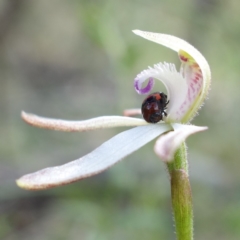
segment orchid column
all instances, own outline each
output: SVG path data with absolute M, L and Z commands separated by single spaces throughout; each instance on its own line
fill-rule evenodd
M 177 240 L 193 240 L 193 213 L 191 189 L 189 180 L 186 147 L 184 140 L 190 134 L 196 132 L 195 127 L 190 125 L 178 126 L 176 123 L 188 124 L 193 118 L 203 103 L 209 90 L 211 75 L 209 66 L 202 54 L 192 46 L 183 40 L 169 35 L 147 32 L 135 30 L 134 33 L 148 40 L 152 41 L 170 48 L 178 53 L 180 60 L 182 64 L 179 72 L 176 71 L 175 65 L 166 63 L 160 63 L 148 68 L 137 75 L 134 82 L 135 90 L 140 94 L 149 94 L 154 85 L 154 79 L 158 79 L 165 85 L 170 102 L 168 106 L 167 115 L 164 120 L 167 123 L 171 123 L 175 131 L 171 132 L 166 135 L 160 137 L 155 144 L 155 152 L 166 164 L 170 175 L 171 183 L 171 188 L 172 204 L 175 221 Z M 142 85 L 147 80 L 147 84 L 144 88 Z

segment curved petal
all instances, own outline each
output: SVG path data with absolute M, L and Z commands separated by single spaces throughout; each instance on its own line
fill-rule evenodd
M 168 119 L 174 119 L 174 121 L 178 121 L 181 119 L 181 115 L 179 115 L 178 110 L 181 106 L 184 101 L 187 94 L 187 86 L 188 88 L 186 81 L 182 75 L 181 73 L 177 72 L 177 71 L 174 64 L 164 63 L 154 64 L 154 68 L 149 67 L 149 69 L 143 71 L 139 74 L 137 76 L 135 79 L 135 85 L 137 85 L 141 86 L 141 85 L 146 79 L 151 78 L 155 78 L 159 80 L 163 83 L 167 90 L 167 95 L 170 100 L 166 111 L 168 115 L 165 121 L 168 121 Z M 150 88 L 150 91 L 144 93 L 148 93 L 152 90 Z M 136 91 L 141 94 L 143 94 L 139 91 Z
M 148 123 L 141 119 L 137 118 L 126 117 L 120 116 L 107 116 L 99 117 L 81 121 L 69 121 L 57 119 L 54 119 L 46 118 L 31 114 L 23 112 L 22 113 L 22 117 L 24 121 L 33 126 L 48 129 L 60 131 L 74 132 L 78 132 L 106 128 L 119 127 L 138 126 L 147 125 Z
M 133 32 L 138 35 L 146 39 L 162 45 L 167 47 L 177 52 L 182 63 L 181 73 L 186 80 L 188 86 L 187 90 L 187 94 L 184 101 L 176 114 L 175 119 L 172 119 L 178 121 L 179 115 L 182 122 L 187 122 L 191 120 L 195 115 L 203 103 L 206 97 L 210 87 L 211 77 L 211 73 L 210 68 L 206 60 L 201 53 L 187 42 L 174 36 L 163 34 L 142 31 L 138 30 L 134 30 Z M 170 122 L 171 120 L 169 115 Z
M 173 123 L 172 125 L 174 129 L 174 131 L 172 131 L 160 137 L 156 142 L 154 149 L 155 153 L 165 162 L 168 162 L 173 160 L 175 151 L 178 149 L 181 144 L 186 138 L 192 134 L 203 131 L 207 130 L 207 127 L 200 127 L 192 125 L 185 125 Z
M 107 169 L 122 159 L 143 146 L 161 134 L 168 131 L 172 129 L 171 125 L 165 124 L 159 124 L 153 125 L 141 126 L 125 131 L 115 136 L 107 141 L 90 153 L 81 158 L 63 165 L 54 167 L 47 168 L 31 174 L 26 175 L 17 180 L 17 184 L 21 187 L 30 190 L 36 190 L 45 189 L 62 185 L 70 183 L 99 173 Z
M 147 84 L 145 87 L 142 87 L 142 86 L 146 79 L 144 75 L 144 77 L 140 77 L 140 75 L 139 75 L 135 78 L 134 82 L 134 86 L 136 91 L 140 94 L 148 94 L 153 88 L 154 84 L 154 80 L 153 78 L 149 76 Z M 147 70 L 144 70 L 144 74 L 145 72 L 147 76 Z

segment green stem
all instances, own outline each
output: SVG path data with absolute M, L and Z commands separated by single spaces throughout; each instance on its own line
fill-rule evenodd
M 192 199 L 191 188 L 188 176 L 188 163 L 187 161 L 186 146 L 184 142 L 176 152 L 173 161 L 167 164 L 168 169 L 170 174 L 171 182 L 171 187 L 172 205 L 175 222 L 176 231 L 177 239 L 180 240 L 193 240 L 193 212 Z

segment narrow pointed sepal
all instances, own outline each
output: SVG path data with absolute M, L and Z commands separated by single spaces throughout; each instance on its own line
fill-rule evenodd
M 148 124 L 150 125 L 136 127 L 129 130 L 123 132 L 115 136 L 107 141 L 90 153 L 76 160 L 60 166 L 46 168 L 37 172 L 25 175 L 19 179 L 17 181 L 18 186 L 30 190 L 35 190 L 46 189 L 67 184 L 88 177 L 95 175 L 107 169 L 122 159 L 143 146 L 147 143 L 154 139 L 158 136 L 168 131 L 172 130 L 171 125 L 165 124 L 156 124 L 158 125 Z
M 42 117 L 32 114 L 24 112 L 22 112 L 21 116 L 24 121 L 33 126 L 41 128 L 54 130 L 58 131 L 75 132 L 87 131 L 106 128 L 121 127 L 140 126 L 149 124 L 142 120 L 142 119 L 123 116 L 106 116 L 98 117 L 86 120 L 78 121 L 70 121 L 58 119 L 53 119 Z

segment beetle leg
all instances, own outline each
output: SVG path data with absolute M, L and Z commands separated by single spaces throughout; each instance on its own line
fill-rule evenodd
M 163 112 L 163 113 L 166 118 L 167 114 L 164 110 Z

